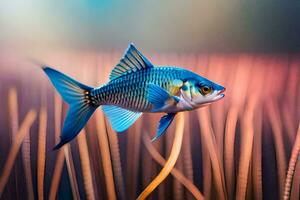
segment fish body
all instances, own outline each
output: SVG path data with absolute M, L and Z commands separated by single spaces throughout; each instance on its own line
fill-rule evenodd
M 97 108 L 101 107 L 115 131 L 121 132 L 127 129 L 145 112 L 162 112 L 167 114 L 160 119 L 156 135 L 153 139 L 154 140 L 164 134 L 166 130 L 172 122 L 177 112 L 192 110 L 209 104 L 224 97 L 225 88 L 184 68 L 165 66 L 155 66 L 131 44 L 126 51 L 124 56 L 111 72 L 109 82 L 96 88 L 86 86 L 67 76 L 49 67 L 42 67 L 57 90 L 61 95 L 64 101 L 68 103 L 70 107 L 65 120 L 61 136 L 61 142 L 53 149 L 57 149 L 74 138 L 80 131 Z
M 117 78 L 98 88 L 93 89 L 91 93 L 96 105 L 114 105 L 134 111 L 145 112 L 178 112 L 187 110 L 194 109 L 201 105 L 196 105 L 193 107 L 182 106 L 182 104 L 178 104 L 175 99 L 170 99 L 166 106 L 159 109 L 155 109 L 153 103 L 150 102 L 148 98 L 149 88 L 149 84 L 157 85 L 166 91 L 170 94 L 174 96 L 178 94 L 180 89 L 185 82 L 193 80 L 201 82 L 201 81 L 205 82 L 209 81 L 190 71 L 186 70 L 182 68 L 165 66 L 167 67 L 156 67 L 150 68 L 143 70 L 138 71 L 134 73 L 129 73 Z M 221 91 L 223 88 L 219 86 Z M 185 99 L 180 99 L 183 101 Z

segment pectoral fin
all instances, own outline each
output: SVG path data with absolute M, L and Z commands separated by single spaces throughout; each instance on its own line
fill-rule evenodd
M 176 114 L 177 113 L 168 113 L 168 114 L 164 116 L 160 119 L 159 124 L 157 130 L 157 132 L 155 136 L 151 141 L 154 141 L 165 133 L 168 127 L 169 127 L 173 120 Z
M 179 99 L 178 97 L 170 95 L 168 92 L 159 86 L 154 84 L 148 84 L 148 94 L 147 98 L 150 103 L 153 104 L 154 108 L 153 110 L 154 112 L 164 108 L 165 105 L 171 105 L 175 103 L 178 103 Z

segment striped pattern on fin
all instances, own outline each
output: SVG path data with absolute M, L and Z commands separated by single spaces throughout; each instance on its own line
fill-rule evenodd
M 157 132 L 155 136 L 151 141 L 153 142 L 154 141 L 164 134 L 172 122 L 176 114 L 177 113 L 167 113 L 169 114 L 165 115 L 160 119 L 159 124 L 157 130 Z
M 112 80 L 126 73 L 130 73 L 147 68 L 151 68 L 154 67 L 149 60 L 138 51 L 133 44 L 130 44 L 125 53 L 123 57 L 120 61 L 114 68 L 111 73 L 109 78 Z
M 102 108 L 103 111 L 108 118 L 113 129 L 117 132 L 122 132 L 128 129 L 142 114 L 141 112 L 136 112 L 121 108 L 117 106 L 107 105 L 103 105 Z

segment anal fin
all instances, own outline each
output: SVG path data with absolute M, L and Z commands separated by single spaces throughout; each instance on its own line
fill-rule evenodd
M 176 114 L 177 113 L 167 113 L 169 114 L 165 115 L 160 119 L 156 134 L 155 137 L 150 141 L 154 141 L 165 133 L 168 127 L 169 127 L 173 120 Z
M 108 118 L 113 129 L 118 132 L 122 132 L 128 129 L 142 114 L 141 112 L 136 112 L 125 109 L 117 106 L 107 105 L 103 105 L 102 108 L 105 114 Z

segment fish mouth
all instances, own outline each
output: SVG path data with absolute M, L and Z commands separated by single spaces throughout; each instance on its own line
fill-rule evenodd
M 227 90 L 225 88 L 221 90 L 217 93 L 217 95 L 213 100 L 213 101 L 217 101 L 221 99 L 225 96 L 224 92 Z

